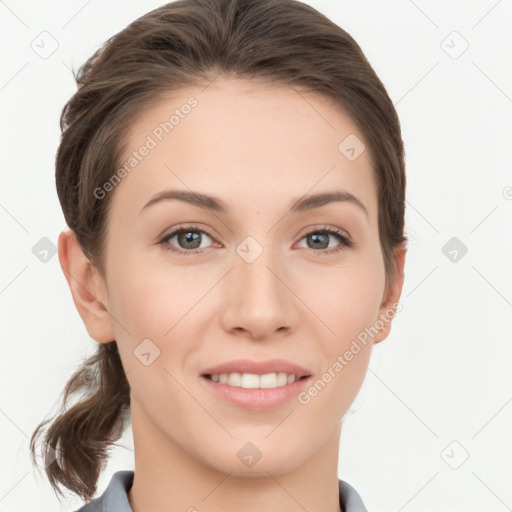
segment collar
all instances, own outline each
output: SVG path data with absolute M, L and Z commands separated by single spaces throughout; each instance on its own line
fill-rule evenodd
M 133 512 L 128 499 L 128 492 L 132 485 L 134 477 L 134 471 L 129 470 L 115 472 L 108 486 L 104 492 L 100 497 L 94 499 L 75 512 Z M 360 496 L 352 486 L 343 480 L 338 479 L 339 487 L 340 507 L 343 512 L 367 512 L 367 511 Z

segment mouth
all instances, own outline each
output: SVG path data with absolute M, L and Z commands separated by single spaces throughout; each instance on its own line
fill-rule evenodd
M 312 373 L 304 367 L 283 359 L 254 360 L 246 359 L 238 359 L 229 361 L 204 369 L 200 376 L 206 390 L 214 397 L 241 408 L 254 411 L 265 411 L 277 408 L 284 405 L 298 395 L 312 378 Z
M 311 375 L 298 375 L 291 373 L 281 372 L 277 373 L 275 372 L 263 374 L 245 373 L 234 372 L 232 373 L 210 374 L 203 374 L 202 377 L 215 383 L 224 384 L 231 387 L 240 387 L 246 389 L 273 389 L 292 384 L 295 382 L 307 379 Z
M 200 381 L 204 383 L 206 391 L 215 399 L 244 410 L 255 412 L 265 412 L 276 410 L 297 398 L 312 379 L 312 375 L 297 375 L 285 372 L 258 374 L 231 372 L 233 373 L 208 373 L 201 375 Z

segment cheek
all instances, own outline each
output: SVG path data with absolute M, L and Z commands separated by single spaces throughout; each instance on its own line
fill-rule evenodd
M 198 287 L 188 286 L 182 281 L 155 267 L 146 269 L 127 266 L 112 279 L 113 290 L 112 313 L 121 358 L 133 395 L 157 416 L 166 410 L 162 417 L 167 418 L 174 407 L 185 407 L 190 397 L 184 393 L 173 377 L 182 382 L 181 365 L 191 348 L 190 333 L 185 334 L 184 330 L 190 326 L 189 318 L 195 311 L 192 306 L 198 301 Z M 172 405 L 168 398 L 172 395 L 176 404 Z M 176 406 L 182 401 L 181 406 Z
M 110 302 L 112 316 L 126 329 L 117 329 L 121 337 L 126 337 L 128 331 L 134 343 L 140 338 L 149 338 L 162 339 L 201 298 L 202 288 L 188 279 L 184 278 L 182 270 L 178 268 L 171 273 L 167 270 L 154 266 L 149 266 L 145 268 L 141 265 L 125 265 L 113 275 L 110 283 L 112 300 Z
M 135 266 L 126 265 L 112 276 L 111 284 L 112 290 L 110 303 L 114 329 L 122 362 L 133 392 L 149 401 L 158 401 L 157 407 L 169 407 L 168 403 L 160 403 L 161 398 L 169 395 L 169 389 L 178 394 L 179 387 L 172 378 L 171 374 L 182 382 L 183 365 L 188 361 L 188 357 L 197 349 L 196 339 L 202 316 L 206 314 L 200 302 L 202 296 L 209 289 L 200 278 L 193 282 L 182 269 L 165 270 L 156 266 L 141 270 L 142 265 Z
M 336 422 L 345 414 L 356 397 L 366 376 L 372 349 L 371 340 L 362 341 L 354 336 L 349 335 L 345 337 L 339 337 L 325 347 L 326 359 L 322 370 L 298 396 L 299 405 L 305 408 L 307 421 L 314 421 L 321 416 L 327 424 Z M 354 323 L 353 332 L 359 332 Z M 351 328 L 347 327 L 347 331 Z
M 384 269 L 376 256 L 368 253 L 367 257 L 363 255 L 349 268 L 340 268 L 338 272 L 332 272 L 328 279 L 321 279 L 323 293 L 309 293 L 307 302 L 320 320 L 322 335 L 318 337 L 323 355 L 323 369 L 318 381 L 307 392 L 304 398 L 304 404 L 310 400 L 313 410 L 317 409 L 319 414 L 323 411 L 329 410 L 333 418 L 344 413 L 355 398 L 363 382 L 366 375 L 373 345 L 372 338 L 376 333 L 375 328 L 384 287 Z
M 377 320 L 384 287 L 384 269 L 372 255 L 366 257 L 362 256 L 349 265 L 343 266 L 336 269 L 331 268 L 322 275 L 317 274 L 315 279 L 303 284 L 300 288 L 303 299 L 310 309 L 322 323 L 324 334 L 321 339 L 325 340 L 328 347 L 326 351 L 331 354 L 343 350 L 346 345 Z

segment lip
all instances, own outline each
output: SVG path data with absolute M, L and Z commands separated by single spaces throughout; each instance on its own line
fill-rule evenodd
M 250 388 L 234 387 L 227 384 L 223 384 L 212 381 L 203 375 L 200 378 L 209 391 L 214 393 L 218 397 L 232 404 L 244 409 L 251 411 L 266 411 L 278 408 L 297 396 L 311 380 L 311 377 L 306 377 L 295 382 L 274 388 Z
M 208 368 L 201 373 L 200 379 L 210 392 L 214 393 L 217 397 L 241 408 L 252 411 L 266 411 L 280 407 L 298 395 L 311 379 L 311 372 L 298 365 L 282 359 L 273 359 L 262 361 L 257 361 L 245 359 L 240 359 L 227 362 Z M 278 373 L 283 372 L 296 375 L 297 380 L 295 382 L 274 388 L 251 388 L 235 387 L 210 380 L 207 376 L 212 374 L 219 375 L 223 373 L 250 373 L 261 375 L 268 373 Z
M 312 374 L 305 368 L 286 360 L 280 359 L 270 359 L 262 361 L 258 361 L 246 359 L 239 359 L 222 363 L 204 370 L 201 374 L 202 376 L 209 375 L 226 373 L 226 374 L 238 372 L 239 373 L 250 373 L 260 375 L 271 373 L 275 373 L 284 372 L 288 374 L 295 374 L 298 379 Z

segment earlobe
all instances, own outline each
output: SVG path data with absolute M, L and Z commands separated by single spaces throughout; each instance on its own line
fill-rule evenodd
M 111 320 L 106 292 L 106 285 L 102 277 L 86 256 L 80 246 L 73 230 L 68 229 L 60 233 L 58 241 L 58 253 L 60 264 L 70 288 L 74 303 L 82 319 L 91 338 L 102 343 L 113 341 L 115 338 Z
M 379 311 L 379 318 L 375 320 L 376 326 L 379 330 L 378 334 L 374 337 L 373 343 L 376 344 L 387 338 L 390 333 L 392 324 L 392 320 L 396 312 L 396 306 L 399 302 L 402 291 L 404 280 L 404 275 L 405 257 L 407 249 L 405 243 L 395 249 L 395 256 L 397 267 L 394 283 L 389 292 L 382 302 Z

